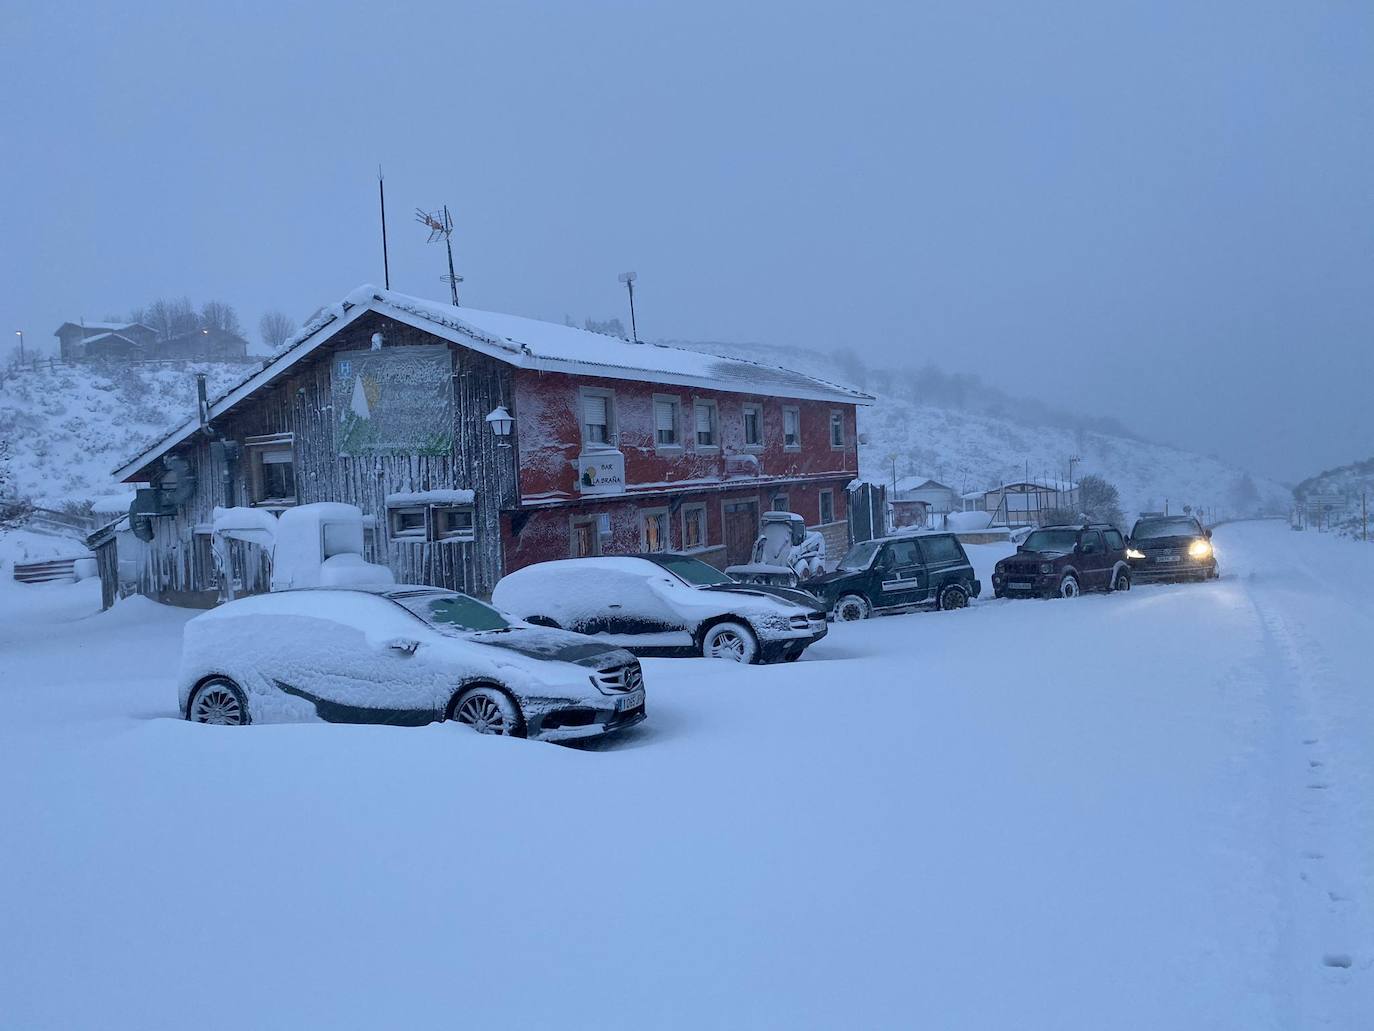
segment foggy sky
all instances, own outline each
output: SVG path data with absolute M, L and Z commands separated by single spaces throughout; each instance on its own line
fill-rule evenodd
M 640 4 L 228 5 L 69 5 L 7 2 L 0 8 L 0 320 L 49 348 L 60 321 L 122 312 L 161 294 L 234 303 L 255 340 L 259 313 L 277 307 L 298 318 L 363 282 L 382 284 L 375 169 L 386 166 L 393 288 L 444 299 L 443 254 L 410 219 L 415 206 L 452 206 L 464 304 L 544 318 L 626 315 L 618 272 L 636 269 L 640 336 L 855 347 L 873 364 L 931 362 L 1094 414 L 1115 414 L 1136 431 L 1290 479 L 1374 453 L 1374 7 L 1361 3 L 1259 3 Z

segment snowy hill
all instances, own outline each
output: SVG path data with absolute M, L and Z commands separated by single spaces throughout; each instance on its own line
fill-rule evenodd
M 1364 508 L 1374 504 L 1374 458 L 1324 471 L 1299 483 L 1293 492 L 1299 500 L 1312 506 L 1311 518 L 1314 523 L 1324 523 L 1350 536 L 1361 536 L 1364 531 Z
M 898 476 L 930 477 L 963 492 L 1027 477 L 1052 481 L 1067 479 L 1067 458 L 1078 456 L 1074 475 L 1098 474 L 1117 486 L 1126 515 L 1163 508 L 1166 498 L 1174 511 L 1184 504 L 1215 509 L 1218 515 L 1238 514 L 1237 488 L 1246 471 L 1215 458 L 1139 439 L 1111 421 L 1058 411 L 1035 401 L 1021 402 L 966 376 L 962 383 L 965 405 L 954 405 L 945 398 L 961 385 L 957 376 L 926 374 L 926 383 L 939 378 L 943 403 L 922 403 L 915 384 L 923 381 L 909 370 L 884 371 L 865 368 L 852 353 L 827 354 L 765 345 L 673 341 L 676 345 L 788 366 L 809 375 L 866 388 L 878 400 L 859 415 L 861 473 L 867 479 L 890 484 L 895 456 Z M 1292 507 L 1292 492 L 1277 481 L 1252 476 L 1261 509 L 1285 513 Z
M 60 508 L 67 504 L 79 504 L 119 490 L 110 474 L 112 469 L 137 453 L 140 447 L 195 414 L 195 373 L 206 372 L 211 397 L 237 381 L 252 367 L 241 363 L 159 363 L 149 364 L 58 365 L 5 373 L 0 383 L 0 438 L 10 442 L 9 469 L 14 493 L 44 507 Z

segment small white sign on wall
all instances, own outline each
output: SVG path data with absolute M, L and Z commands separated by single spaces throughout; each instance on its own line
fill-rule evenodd
M 578 490 L 584 496 L 599 496 L 623 494 L 625 490 L 624 455 L 615 449 L 578 456 Z

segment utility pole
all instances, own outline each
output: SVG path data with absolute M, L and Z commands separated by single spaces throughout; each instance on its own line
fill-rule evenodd
M 632 342 L 638 342 L 634 303 L 634 289 L 633 284 L 637 277 L 635 272 L 632 271 L 623 273 L 618 277 L 619 281 L 627 286 L 629 298 L 629 304 L 632 327 Z
M 1362 495 L 1362 541 L 1368 542 L 1368 521 L 1367 490 L 1363 490 Z

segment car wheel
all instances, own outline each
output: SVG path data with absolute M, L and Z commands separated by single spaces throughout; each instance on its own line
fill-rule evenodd
M 207 680 L 197 687 L 188 702 L 188 720 L 199 723 L 217 725 L 248 725 L 251 721 L 245 697 L 240 688 L 228 678 L 216 677 Z
M 869 618 L 871 611 L 868 601 L 860 595 L 849 594 L 840 598 L 834 607 L 834 617 L 837 622 L 855 621 Z
M 1062 598 L 1076 598 L 1081 594 L 1078 578 L 1073 574 L 1068 574 L 1063 577 L 1060 583 L 1058 590 L 1058 596 Z
M 963 588 L 957 585 L 946 586 L 939 596 L 938 607 L 942 610 L 951 610 L 967 607 L 969 601 L 967 593 Z
M 467 689 L 459 696 L 453 706 L 451 718 L 457 722 L 473 729 L 479 733 L 503 736 L 523 736 L 523 726 L 518 708 L 508 695 L 496 688 L 488 686 L 478 686 Z
M 755 636 L 747 626 L 734 622 L 724 622 L 713 625 L 702 637 L 702 653 L 704 657 L 727 659 L 745 664 L 756 662 L 758 654 L 758 645 Z
M 1114 574 L 1111 589 L 1113 591 L 1130 591 L 1132 584 L 1129 572 L 1124 569 L 1120 569 Z

